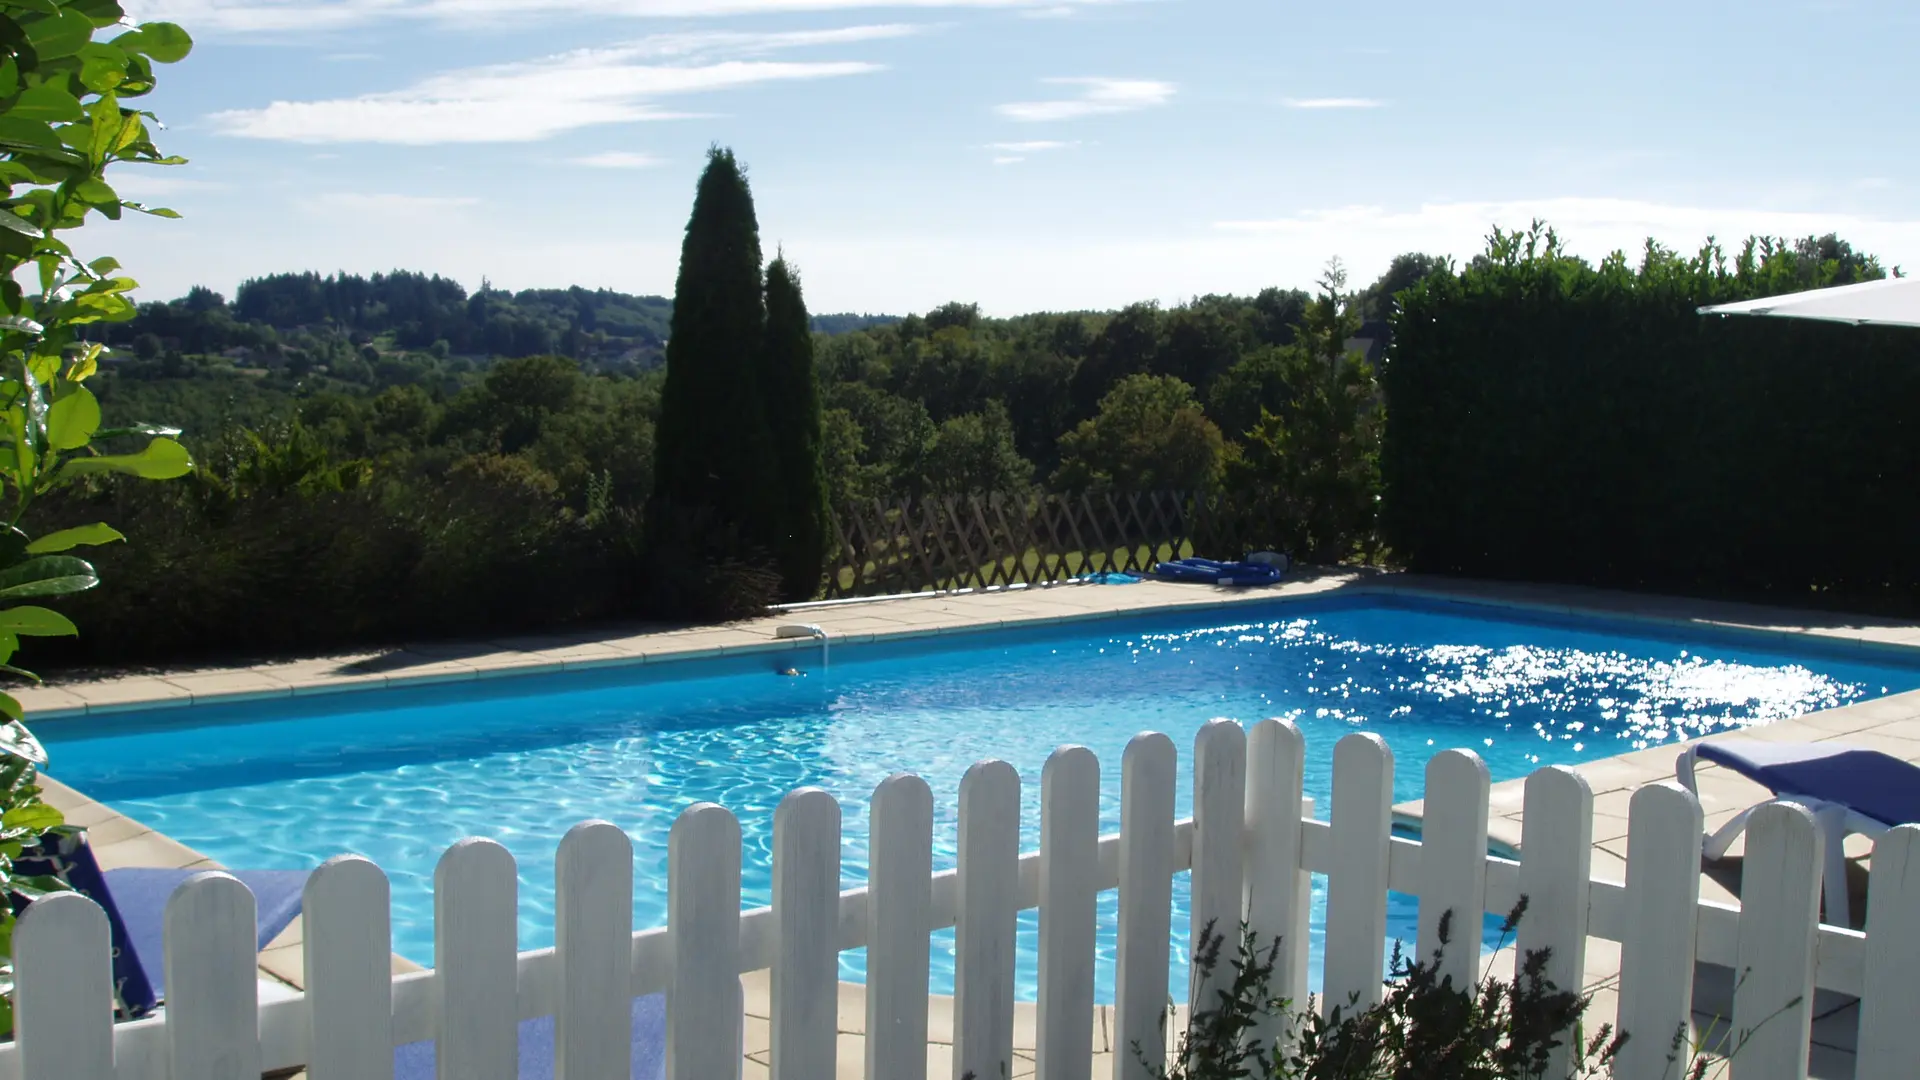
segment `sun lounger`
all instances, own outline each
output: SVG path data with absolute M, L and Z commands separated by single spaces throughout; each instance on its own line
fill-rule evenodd
M 1685 788 L 1697 792 L 1694 774 L 1697 760 L 1715 763 L 1769 788 L 1777 800 L 1793 801 L 1812 811 L 1825 839 L 1824 894 L 1828 924 L 1851 926 L 1843 841 L 1855 832 L 1875 839 L 1895 825 L 1920 822 L 1920 768 L 1881 752 L 1839 743 L 1795 743 L 1731 739 L 1689 743 L 1676 760 L 1676 778 Z M 1705 840 L 1704 855 L 1719 860 L 1744 830 L 1756 806 L 1745 809 Z
M 42 844 L 15 860 L 16 876 L 59 876 L 76 891 L 91 898 L 107 915 L 113 950 L 113 977 L 121 1014 L 125 1018 L 136 1018 L 152 1011 L 164 998 L 164 915 L 166 903 L 176 888 L 203 869 L 126 868 L 101 871 L 82 830 L 64 829 L 43 836 Z M 307 871 L 227 871 L 244 883 L 255 896 L 257 948 L 263 948 L 299 915 Z

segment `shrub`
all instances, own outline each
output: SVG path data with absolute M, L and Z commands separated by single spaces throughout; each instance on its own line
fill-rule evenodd
M 1920 532 L 1920 504 L 1911 497 L 1911 479 L 1920 469 L 1912 406 L 1920 399 L 1920 333 L 1787 319 L 1701 317 L 1696 307 L 1880 275 L 1876 263 L 1820 244 L 1749 243 L 1731 261 L 1711 243 L 1690 259 L 1650 244 L 1636 268 L 1619 253 L 1594 266 L 1563 254 L 1554 235 L 1538 226 L 1526 234 L 1495 233 L 1486 254 L 1461 271 L 1435 271 L 1402 296 L 1382 377 L 1391 419 L 1382 448 L 1383 529 L 1387 545 L 1413 570 L 1712 595 L 1912 610 L 1920 601 L 1920 574 L 1905 539 Z
M 1214 1004 L 1196 1007 L 1168 1062 L 1140 1061 L 1159 1080 L 1540 1080 L 1546 1076 L 1556 1050 L 1566 1050 L 1572 1076 L 1603 1076 L 1626 1038 L 1605 1025 L 1583 1040 L 1580 1026 L 1591 999 L 1553 985 L 1545 976 L 1546 952 L 1528 953 L 1511 982 L 1489 975 L 1473 987 L 1461 988 L 1439 975 L 1440 961 L 1451 936 L 1451 912 L 1440 922 L 1441 945 L 1429 962 L 1408 962 L 1395 945 L 1388 988 L 1378 1004 L 1362 1009 L 1336 1007 L 1324 1016 L 1311 999 L 1302 1010 L 1270 993 L 1280 942 L 1264 947 L 1243 927 L 1231 979 Z M 1224 939 L 1209 923 L 1203 930 L 1193 965 L 1204 976 L 1219 968 Z M 1525 913 L 1525 898 L 1507 917 L 1502 932 L 1511 934 Z M 1277 1029 L 1279 1036 L 1264 1042 L 1256 1032 Z

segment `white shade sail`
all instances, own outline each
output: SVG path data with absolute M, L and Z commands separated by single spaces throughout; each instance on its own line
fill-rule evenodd
M 1860 325 L 1891 325 L 1920 327 L 1920 278 L 1895 278 L 1794 293 L 1734 303 L 1698 308 L 1699 314 L 1738 315 L 1756 315 L 1836 321 Z

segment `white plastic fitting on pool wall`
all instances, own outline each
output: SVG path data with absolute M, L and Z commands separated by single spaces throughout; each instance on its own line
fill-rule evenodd
M 826 631 L 816 624 L 786 624 L 778 627 L 775 632 L 776 638 L 784 639 L 801 638 L 814 638 L 820 640 L 822 671 L 826 670 L 828 666 L 829 637 Z

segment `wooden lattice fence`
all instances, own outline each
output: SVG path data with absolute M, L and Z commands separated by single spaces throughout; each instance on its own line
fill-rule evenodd
M 845 506 L 834 516 L 836 556 L 827 576 L 826 598 L 1047 583 L 1104 571 L 1145 572 L 1158 561 L 1196 554 L 1234 558 L 1260 530 L 1251 527 L 1250 511 L 1218 496 L 1193 496 L 1179 491 L 1067 495 L 949 495 L 885 502 L 878 500 Z

